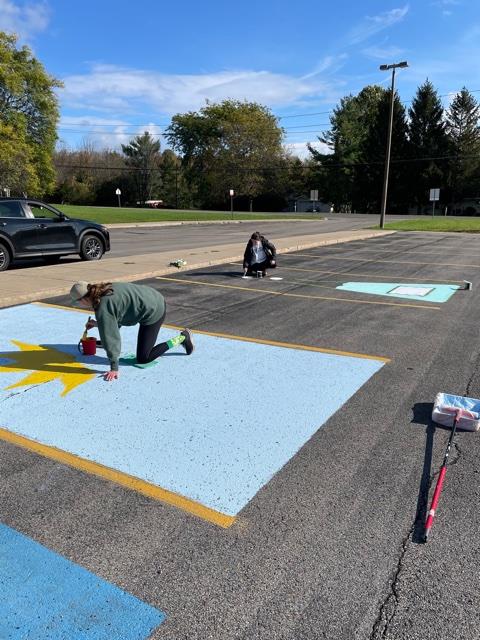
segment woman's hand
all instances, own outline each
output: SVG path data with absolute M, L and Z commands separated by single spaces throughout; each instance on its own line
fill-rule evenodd
M 118 379 L 119 375 L 119 372 L 117 371 L 110 371 L 104 374 L 104 380 L 109 382 L 115 380 L 113 379 Z
M 89 330 L 93 328 L 98 326 L 96 321 L 92 319 L 89 318 L 89 319 L 86 324 L 86 329 Z

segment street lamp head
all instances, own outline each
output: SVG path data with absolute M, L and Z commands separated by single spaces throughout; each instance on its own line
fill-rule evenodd
M 406 61 L 402 61 L 402 62 L 391 64 L 384 64 L 380 65 L 379 69 L 383 71 L 386 71 L 392 69 L 400 68 L 404 68 L 408 67 L 408 62 Z

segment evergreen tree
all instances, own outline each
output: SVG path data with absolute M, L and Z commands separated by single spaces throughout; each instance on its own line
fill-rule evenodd
M 455 97 L 447 113 L 447 122 L 446 127 L 450 142 L 452 155 L 451 174 L 452 202 L 454 209 L 461 204 L 462 199 L 466 197 L 473 197 L 478 196 L 480 164 L 480 130 L 479 126 L 480 106 L 471 93 L 464 87 Z
M 363 179 L 358 181 L 362 191 L 365 195 L 364 212 L 379 213 L 380 209 L 384 175 L 391 100 L 391 90 L 385 90 L 381 96 L 373 120 L 366 133 L 361 149 L 364 166 L 359 168 L 363 173 Z M 409 195 L 405 160 L 407 152 L 407 133 L 406 112 L 396 91 L 394 97 L 392 132 L 391 157 L 388 187 L 387 212 L 396 212 L 403 213 L 408 206 Z
M 448 175 L 448 166 L 445 160 L 439 159 L 448 154 L 448 139 L 444 119 L 444 112 L 439 96 L 432 83 L 428 79 L 418 88 L 409 111 L 408 136 L 409 159 L 411 160 L 408 167 L 409 185 L 419 214 L 423 205 L 429 203 L 429 189 L 434 188 L 440 188 L 442 196 L 447 185 Z M 416 160 L 424 157 L 425 160 Z
M 126 158 L 126 166 L 133 168 L 133 180 L 136 186 L 137 196 L 139 203 L 144 203 L 158 194 L 160 187 L 160 167 L 161 163 L 160 144 L 159 140 L 154 140 L 149 132 L 144 132 L 144 134 L 137 136 L 127 145 L 122 145 L 122 150 Z
M 356 96 L 348 96 L 343 98 L 331 117 L 331 130 L 319 140 L 330 147 L 332 154 L 323 154 L 310 147 L 310 153 L 322 170 L 320 190 L 324 199 L 334 202 L 336 210 L 371 212 L 378 212 L 380 208 L 390 106 L 390 92 L 376 85 L 366 87 Z M 404 158 L 406 141 L 406 114 L 397 94 L 395 94 L 392 140 L 392 159 L 389 184 L 389 208 L 402 209 L 405 205 L 403 193 L 404 178 L 402 166 L 394 158 Z

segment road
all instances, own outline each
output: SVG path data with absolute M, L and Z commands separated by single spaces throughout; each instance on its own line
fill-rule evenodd
M 209 246 L 215 243 L 226 244 L 238 241 L 239 245 L 243 246 L 252 232 L 258 230 L 272 240 L 311 233 L 320 233 L 374 227 L 378 222 L 378 216 L 364 215 L 347 215 L 335 214 L 331 219 L 319 221 L 289 221 L 281 222 L 249 221 L 236 224 L 191 224 L 168 226 L 147 226 L 120 228 L 111 227 L 111 250 L 106 257 L 118 257 L 152 253 L 163 250 L 178 249 L 180 259 L 182 250 Z M 24 260 L 14 263 L 13 270 L 45 264 L 42 260 Z M 61 262 L 74 262 L 80 259 L 76 256 L 63 257 Z M 407 216 L 389 216 L 389 220 L 402 220 Z
M 344 215 L 336 214 L 331 219 L 320 221 L 270 222 L 260 221 L 248 221 L 237 224 L 193 225 L 186 225 L 165 227 L 115 228 L 111 229 L 112 248 L 109 256 L 126 256 L 165 250 L 172 248 L 185 249 L 198 248 L 211 245 L 215 243 L 222 244 L 237 242 L 241 245 L 245 244 L 252 232 L 257 230 L 270 239 L 280 238 L 311 233 L 319 233 L 372 227 L 378 223 L 378 216 L 364 215 Z M 405 216 L 393 216 L 388 219 L 405 219 Z

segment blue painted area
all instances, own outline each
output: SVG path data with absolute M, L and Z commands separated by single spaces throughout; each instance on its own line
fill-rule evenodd
M 400 298 L 430 302 L 441 303 L 448 301 L 451 296 L 459 289 L 458 285 L 447 284 L 401 283 L 379 283 L 357 282 L 347 282 L 335 288 L 337 289 L 369 294 Z M 392 291 L 401 286 L 429 288 L 432 290 L 425 295 L 418 296 L 416 295 L 400 295 Z
M 23 377 L 23 373 L 0 373 L 0 400 L 7 396 L 4 426 L 12 431 L 143 479 L 229 515 L 236 515 L 255 494 L 358 389 L 383 366 L 385 362 L 260 344 L 198 334 L 194 334 L 196 348 L 193 355 L 186 356 L 182 346 L 166 353 L 155 367 L 143 370 L 130 366 L 121 367 L 119 380 L 109 383 L 97 376 L 61 398 L 62 385 L 56 381 L 31 387 L 25 394 L 3 389 Z M 79 313 L 33 305 L 0 310 L 0 351 L 11 351 L 10 338 L 38 344 L 55 342 L 55 348 L 77 354 L 79 361 L 92 364 L 92 370 L 107 371 L 108 363 L 100 350 L 95 357 L 81 356 L 75 348 L 87 317 Z M 137 331 L 136 327 L 123 327 L 122 332 L 124 354 L 135 352 Z M 175 335 L 172 330 L 162 329 L 160 339 L 165 340 Z M 28 407 L 35 407 L 35 416 L 29 419 Z
M 23 535 L 0 523 L 0 639 L 7 640 L 143 640 L 166 618 L 163 613 Z

